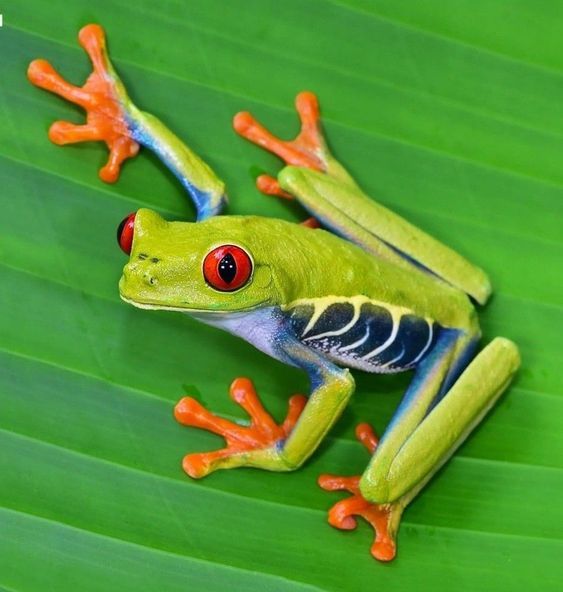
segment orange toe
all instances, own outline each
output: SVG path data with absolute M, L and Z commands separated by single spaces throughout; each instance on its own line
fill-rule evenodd
M 361 517 L 371 525 L 374 531 L 374 541 L 370 550 L 373 557 L 380 561 L 390 561 L 396 556 L 395 530 L 402 508 L 397 504 L 378 504 L 370 502 L 362 496 L 359 485 L 361 476 L 338 476 L 325 474 L 320 476 L 318 480 L 320 487 L 328 491 L 346 490 L 351 494 L 348 498 L 336 502 L 329 510 L 328 519 L 330 525 L 341 530 L 353 530 L 357 524 L 355 516 Z M 378 439 L 370 425 L 365 423 L 357 425 L 356 432 L 357 437 L 371 454 L 375 451 Z
M 197 401 L 191 397 L 184 397 L 176 405 L 174 411 L 175 418 L 181 424 L 206 430 L 221 436 L 225 439 L 227 446 L 219 450 L 187 455 L 183 460 L 183 468 L 190 477 L 201 478 L 217 468 L 221 468 L 221 463 L 234 456 L 241 456 L 250 451 L 266 450 L 275 446 L 286 439 L 298 420 L 307 400 L 299 394 L 290 398 L 286 420 L 279 426 L 263 406 L 251 380 L 242 377 L 234 380 L 229 391 L 231 399 L 245 410 L 250 418 L 250 425 L 244 426 L 217 416 L 206 409 Z
M 327 167 L 326 158 L 326 146 L 320 130 L 320 122 L 318 102 L 316 97 L 313 93 L 306 91 L 299 94 L 296 99 L 296 107 L 301 123 L 301 130 L 295 139 L 287 141 L 282 140 L 272 134 L 248 112 L 241 112 L 235 115 L 233 122 L 234 129 L 241 136 L 278 156 L 289 165 L 305 167 L 320 171 L 325 171 Z
M 111 184 L 118 179 L 122 162 L 138 154 L 139 146 L 129 128 L 126 108 L 127 100 L 107 54 L 104 31 L 100 26 L 91 24 L 82 28 L 79 33 L 79 41 L 90 57 L 94 69 L 82 87 L 73 86 L 61 77 L 47 60 L 34 60 L 28 67 L 28 78 L 32 84 L 58 95 L 65 99 L 82 107 L 86 112 L 86 125 L 77 125 L 67 122 L 56 122 L 50 127 L 49 138 L 58 145 L 89 141 L 104 141 L 110 152 L 108 162 L 99 172 L 100 179 Z

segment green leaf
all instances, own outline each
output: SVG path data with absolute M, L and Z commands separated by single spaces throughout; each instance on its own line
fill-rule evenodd
M 0 33 L 0 311 L 0 588 L 15 592 L 229 590 L 557 590 L 562 580 L 563 399 L 561 317 L 563 190 L 563 14 L 557 1 L 437 0 L 244 1 L 84 2 L 26 0 L 8 5 Z M 172 418 L 173 403 L 189 389 L 219 414 L 241 417 L 225 394 L 231 379 L 240 374 L 252 376 L 270 411 L 282 418 L 289 394 L 307 388 L 304 375 L 261 354 L 242 341 L 174 313 L 141 312 L 118 301 L 117 282 L 125 259 L 115 245 L 115 228 L 126 213 L 147 205 L 174 219 L 194 216 L 177 182 L 146 152 L 126 166 L 118 185 L 106 186 L 96 178 L 106 148 L 91 143 L 60 149 L 47 141 L 46 130 L 54 119 L 83 120 L 77 109 L 29 85 L 24 75 L 29 61 L 46 57 L 70 80 L 81 84 L 90 68 L 75 38 L 81 25 L 97 21 L 106 28 L 114 62 L 138 105 L 156 114 L 208 161 L 228 183 L 232 213 L 268 215 L 297 220 L 305 216 L 297 208 L 259 195 L 254 186 L 256 171 L 277 171 L 278 161 L 235 136 L 230 123 L 233 113 L 246 108 L 287 138 L 298 128 L 291 103 L 296 92 L 308 88 L 319 94 L 331 147 L 372 195 L 489 271 L 496 294 L 481 316 L 486 341 L 499 334 L 514 339 L 521 348 L 524 364 L 516 382 L 483 424 L 407 510 L 399 536 L 399 557 L 390 565 L 377 564 L 368 554 L 372 534 L 364 524 L 351 534 L 335 531 L 326 524 L 326 510 L 337 498 L 315 485 L 320 472 L 359 474 L 368 459 L 352 434 L 356 422 L 370 420 L 381 432 L 397 404 L 410 376 L 384 377 L 357 374 L 358 393 L 341 422 L 308 465 L 295 474 L 272 474 L 251 470 L 220 472 L 196 483 L 184 476 L 179 463 L 184 453 L 217 447 L 219 438 L 177 425 Z

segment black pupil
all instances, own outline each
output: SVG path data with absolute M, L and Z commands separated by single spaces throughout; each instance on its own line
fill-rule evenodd
M 227 253 L 220 261 L 218 267 L 218 273 L 221 278 L 225 283 L 230 284 L 235 277 L 237 272 L 237 268 L 235 260 L 231 253 Z

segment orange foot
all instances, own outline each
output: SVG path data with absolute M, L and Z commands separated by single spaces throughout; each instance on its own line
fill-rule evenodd
M 301 130 L 295 139 L 290 141 L 283 141 L 273 135 L 265 128 L 248 112 L 240 112 L 235 115 L 233 122 L 234 129 L 238 134 L 252 142 L 277 155 L 289 165 L 304 167 L 320 171 L 325 171 L 327 167 L 326 158 L 327 149 L 320 128 L 319 107 L 317 97 L 311 92 L 306 91 L 298 94 L 295 103 L 301 123 Z
M 222 468 L 231 468 L 241 466 L 255 466 L 279 471 L 278 445 L 286 439 L 297 421 L 307 401 L 306 397 L 297 394 L 290 398 L 288 413 L 282 425 L 277 425 L 271 416 L 262 406 L 252 382 L 246 378 L 237 378 L 231 384 L 229 393 L 232 400 L 243 408 L 249 414 L 251 421 L 250 426 L 242 426 L 214 415 L 204 408 L 201 404 L 191 397 L 184 397 L 177 404 L 174 411 L 176 420 L 184 425 L 196 427 L 210 431 L 224 437 L 228 446 L 216 451 L 191 454 L 184 457 L 183 468 L 191 478 L 201 478 L 213 471 Z
M 327 168 L 327 149 L 321 132 L 318 100 L 314 93 L 305 91 L 298 94 L 295 103 L 301 123 L 301 130 L 295 139 L 290 141 L 284 141 L 276 137 L 265 128 L 248 112 L 240 112 L 234 116 L 233 124 L 235 131 L 243 137 L 280 157 L 286 164 L 304 167 L 319 171 L 326 172 Z M 281 188 L 278 181 L 270 175 L 262 174 L 256 180 L 257 189 L 265 194 L 291 200 L 294 196 Z M 321 224 L 314 218 L 309 218 L 301 223 L 311 228 L 318 228 Z
M 127 122 L 126 107 L 129 101 L 113 68 L 107 55 L 104 31 L 99 25 L 90 24 L 81 29 L 78 37 L 80 44 L 88 54 L 93 64 L 93 72 L 82 87 L 77 87 L 64 80 L 46 60 L 33 60 L 28 69 L 28 78 L 34 85 L 52 92 L 85 109 L 87 113 L 87 122 L 83 126 L 64 121 L 58 121 L 52 124 L 49 131 L 49 137 L 52 142 L 59 145 L 88 141 L 105 141 L 110 152 L 107 164 L 99 172 L 100 179 L 111 184 L 118 179 L 122 162 L 138 153 L 139 145 L 132 137 Z
M 281 188 L 279 182 L 274 178 L 268 175 L 264 174 L 256 178 L 256 186 L 263 194 L 277 196 L 283 199 L 289 200 L 293 200 L 294 196 Z M 310 217 L 299 223 L 302 225 L 313 229 L 321 227 L 320 223 L 315 217 Z
M 356 519 L 352 516 L 359 516 L 365 519 L 373 528 L 375 532 L 375 539 L 371 547 L 371 553 L 373 557 L 381 561 L 390 561 L 396 556 L 396 545 L 395 538 L 397 525 L 403 508 L 398 503 L 386 504 L 377 504 L 369 502 L 362 496 L 359 487 L 361 476 L 344 477 L 324 474 L 320 476 L 318 480 L 320 487 L 327 491 L 344 490 L 350 492 L 352 496 L 338 502 L 333 505 L 329 511 L 328 518 L 329 525 L 342 530 L 351 530 L 357 527 Z M 372 455 L 375 450 L 379 440 L 368 423 L 358 424 L 355 435 Z

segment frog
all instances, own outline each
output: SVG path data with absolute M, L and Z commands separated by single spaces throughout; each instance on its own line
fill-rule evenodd
M 220 469 L 248 467 L 280 472 L 296 471 L 311 456 L 347 407 L 356 388 L 351 370 L 380 374 L 414 373 L 409 386 L 380 439 L 367 421 L 356 426 L 356 435 L 371 456 L 361 476 L 320 475 L 318 484 L 327 491 L 343 490 L 352 494 L 331 506 L 328 523 L 341 530 L 354 529 L 360 516 L 375 529 L 371 555 L 382 562 L 396 557 L 396 538 L 403 511 L 476 427 L 508 387 L 521 364 L 518 347 L 508 339 L 498 336 L 478 351 L 481 335 L 476 306 L 486 304 L 492 287 L 484 271 L 447 246 L 368 196 L 330 151 L 321 127 L 319 102 L 312 91 L 299 92 L 295 101 L 302 128 L 296 138 L 285 142 L 272 134 L 247 111 L 236 114 L 233 128 L 242 137 L 280 157 L 286 163 L 276 176 L 260 175 L 255 182 L 263 193 L 297 201 L 312 216 L 302 223 L 257 216 L 221 215 L 228 201 L 224 181 L 157 117 L 135 107 L 109 58 L 103 28 L 93 23 L 80 29 L 78 39 L 90 58 L 94 69 L 82 88 L 68 83 L 46 60 L 34 60 L 28 68 L 29 81 L 86 109 L 87 123 L 54 122 L 48 136 L 57 145 L 104 140 L 111 154 L 98 174 L 104 182 L 117 182 L 123 162 L 136 155 L 141 145 L 155 152 L 185 188 L 196 208 L 196 221 L 168 221 L 146 207 L 126 217 L 117 229 L 118 244 L 129 257 L 118 285 L 121 300 L 140 309 L 180 312 L 245 340 L 276 361 L 305 371 L 310 381 L 310 396 L 294 395 L 289 400 L 286 418 L 279 424 L 264 407 L 250 378 L 237 377 L 230 386 L 230 398 L 250 415 L 250 422 L 244 425 L 213 414 L 194 397 L 182 397 L 173 410 L 179 424 L 212 432 L 225 438 L 225 448 L 185 455 L 181 464 L 189 477 L 198 479 Z

